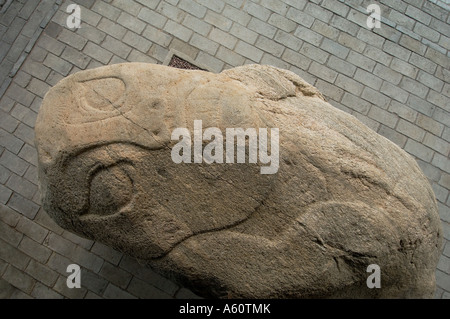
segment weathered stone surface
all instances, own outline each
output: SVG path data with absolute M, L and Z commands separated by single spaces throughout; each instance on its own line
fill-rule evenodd
M 36 145 L 38 150 L 40 188 L 45 209 L 61 226 L 79 234 L 100 241 L 146 261 L 156 270 L 207 297 L 283 298 L 320 297 L 432 297 L 435 286 L 435 270 L 441 246 L 442 234 L 433 191 L 414 159 L 388 140 L 369 129 L 353 117 L 329 105 L 318 91 L 293 73 L 271 67 L 254 65 L 241 67 L 214 74 L 201 71 L 180 70 L 156 65 L 132 63 L 121 64 L 80 72 L 64 79 L 48 92 L 39 113 L 36 125 Z M 177 127 L 186 127 L 192 133 L 194 120 L 202 120 L 203 128 L 216 127 L 225 133 L 226 128 L 279 128 L 279 168 L 277 174 L 259 174 L 263 164 L 174 163 L 170 151 L 178 141 L 171 141 L 171 132 Z M 366 267 L 375 263 L 381 268 L 381 289 L 368 289 Z

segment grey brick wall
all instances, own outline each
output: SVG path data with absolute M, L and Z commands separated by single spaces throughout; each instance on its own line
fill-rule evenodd
M 353 0 L 349 1 L 333 0 L 87 0 L 74 1 L 81 6 L 81 29 L 72 30 L 66 26 L 66 8 L 72 1 L 21 1 L 13 1 L 0 15 L 0 276 L 0 297 L 7 298 L 157 298 L 185 298 L 194 296 L 191 292 L 158 275 L 135 260 L 99 243 L 80 238 L 59 228 L 45 213 L 40 206 L 36 177 L 36 154 L 33 143 L 33 129 L 35 118 L 45 92 L 60 79 L 79 70 L 126 61 L 164 62 L 172 49 L 179 52 L 194 62 L 215 72 L 249 63 L 270 64 L 291 70 L 319 88 L 333 106 L 352 114 L 371 128 L 400 146 L 415 157 L 435 191 L 444 232 L 445 244 L 436 272 L 437 283 L 436 298 L 450 298 L 450 70 L 450 22 L 448 1 L 438 0 Z M 68 289 L 65 284 L 67 264 L 78 263 L 82 268 L 82 289 Z M 380 29 L 369 30 L 366 25 L 368 4 L 380 4 L 383 21 Z

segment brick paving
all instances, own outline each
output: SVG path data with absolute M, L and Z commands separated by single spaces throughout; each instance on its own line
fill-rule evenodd
M 448 1 L 434 0 L 377 1 L 381 8 L 381 29 L 368 30 L 366 7 L 374 1 L 360 0 L 345 1 L 337 0 L 85 0 L 74 1 L 52 0 L 0 0 L 0 298 L 195 298 L 191 292 L 162 277 L 132 258 L 99 243 L 84 239 L 65 231 L 56 225 L 41 208 L 36 173 L 36 152 L 33 144 L 35 119 L 45 93 L 62 78 L 77 71 L 127 61 L 167 64 L 173 54 L 197 66 L 214 72 L 249 63 L 269 64 L 291 70 L 319 88 L 334 106 L 349 113 L 414 156 L 430 182 L 436 195 L 444 232 L 445 244 L 436 272 L 437 283 L 436 298 L 450 298 L 450 70 L 450 22 Z M 82 289 L 68 289 L 65 283 L 67 277 L 66 266 L 73 263 L 81 265 Z M 77 3 L 81 10 L 81 29 L 67 27 L 67 5 Z

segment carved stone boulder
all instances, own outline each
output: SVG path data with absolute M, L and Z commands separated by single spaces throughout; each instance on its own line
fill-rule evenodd
M 413 298 L 432 297 L 435 287 L 435 270 L 442 242 L 442 232 L 433 191 L 413 158 L 391 142 L 368 128 L 352 116 L 330 106 L 316 89 L 293 73 L 267 66 L 250 65 L 227 70 L 219 74 L 182 70 L 152 64 L 126 63 L 79 72 L 62 80 L 46 94 L 35 125 L 39 165 L 39 179 L 43 205 L 47 213 L 62 227 L 87 238 L 97 240 L 144 261 L 155 270 L 204 297 L 271 298 Z M 379 266 L 381 288 L 368 288 L 369 265 Z M 240 141 L 227 134 L 233 128 L 249 133 Z M 191 136 L 174 134 L 180 127 Z M 274 170 L 264 174 L 262 169 L 273 164 Z M 208 160 L 207 147 L 217 162 Z M 274 155 L 268 164 L 266 154 Z M 216 160 L 223 151 L 223 161 Z M 239 161 L 239 150 L 245 159 Z M 268 134 L 264 144 L 263 132 Z

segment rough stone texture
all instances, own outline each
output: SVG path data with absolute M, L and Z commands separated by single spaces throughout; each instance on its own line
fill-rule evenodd
M 205 297 L 283 298 L 296 297 L 432 297 L 435 290 L 435 271 L 442 244 L 442 232 L 433 190 L 413 158 L 393 143 L 373 131 L 353 117 L 331 106 L 316 89 L 293 73 L 271 67 L 253 65 L 235 68 L 216 74 L 200 71 L 189 71 L 148 64 L 129 63 L 79 72 L 59 82 L 45 97 L 35 125 L 42 201 L 45 209 L 60 226 L 86 237 L 101 241 L 119 250 L 144 260 L 156 270 Z M 203 120 L 203 129 L 216 126 L 224 133 L 226 128 L 280 128 L 280 167 L 276 174 L 260 175 L 260 164 L 175 164 L 171 158 L 171 149 L 177 141 L 170 141 L 171 132 L 178 127 L 187 127 L 193 135 L 193 120 Z M 382 269 L 381 289 L 368 289 L 366 267 L 377 263 Z

